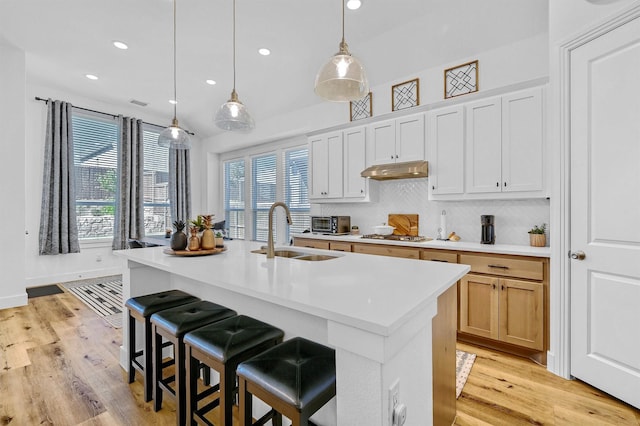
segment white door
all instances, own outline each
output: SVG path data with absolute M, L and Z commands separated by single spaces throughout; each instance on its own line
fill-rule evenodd
M 571 56 L 571 255 L 571 374 L 636 407 L 640 407 L 640 80 L 637 73 L 640 68 L 640 17 L 573 50 Z
M 396 147 L 395 149 L 396 139 L 395 120 L 391 119 L 376 123 L 370 124 L 370 130 L 372 153 L 372 164 L 385 164 L 394 163 L 396 158 Z

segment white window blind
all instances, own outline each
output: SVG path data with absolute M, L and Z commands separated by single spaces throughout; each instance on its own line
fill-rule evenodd
M 230 238 L 245 239 L 245 225 L 244 221 L 245 199 L 245 163 L 244 159 L 228 161 L 224 162 L 224 197 L 225 219 L 225 226 L 228 232 Z
M 74 158 L 76 189 L 76 208 L 79 239 L 89 239 L 113 237 L 116 187 L 117 179 L 117 156 L 118 126 L 116 121 L 113 117 L 82 112 L 74 109 L 72 113 L 72 124 L 74 151 Z
M 254 240 L 259 241 L 267 241 L 268 237 L 268 212 L 272 204 L 276 201 L 277 181 L 276 154 L 269 154 L 252 158 L 252 199 L 253 221 L 253 230 Z M 274 228 L 274 240 L 278 239 Z
M 285 202 L 289 206 L 293 222 L 288 228 L 287 241 L 291 233 L 300 233 L 310 228 L 310 208 L 308 188 L 308 150 L 306 147 L 285 151 L 284 158 L 284 186 Z
M 164 129 L 148 124 L 143 125 L 144 172 L 143 181 L 145 235 L 159 235 L 164 234 L 167 228 L 172 229 L 172 220 L 170 210 L 168 187 L 169 169 L 169 149 L 158 146 L 157 143 L 158 135 Z
M 117 150 L 120 131 L 116 119 L 108 115 L 93 113 L 78 109 L 72 109 L 72 119 L 76 189 L 76 210 L 78 218 L 79 239 L 113 238 L 115 199 L 117 184 Z M 144 176 L 143 180 L 145 235 L 161 234 L 171 226 L 171 222 L 168 195 L 168 149 L 157 146 L 157 137 L 161 129 L 156 126 L 144 124 L 143 129 L 144 159 Z

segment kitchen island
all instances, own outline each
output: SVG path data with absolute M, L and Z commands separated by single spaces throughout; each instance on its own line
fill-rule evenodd
M 456 290 L 452 286 L 470 270 L 467 265 L 424 262 L 351 253 L 338 253 L 304 248 L 304 252 L 336 255 L 332 260 L 310 261 L 278 257 L 267 260 L 265 255 L 250 252 L 260 247 L 260 243 L 244 241 L 227 241 L 227 251 L 215 256 L 181 257 L 166 255 L 163 247 L 117 251 L 117 255 L 127 260 L 127 267 L 123 276 L 123 298 L 127 298 L 169 289 L 180 289 L 282 328 L 286 338 L 302 336 L 334 348 L 336 352 L 337 397 L 313 417 L 321 424 L 382 426 L 389 423 L 389 388 L 398 380 L 400 403 L 407 405 L 407 425 L 424 425 L 433 423 L 433 354 L 443 349 L 432 345 L 432 319 L 436 316 L 439 296 Z M 455 334 L 455 323 L 433 322 L 446 325 L 447 330 L 433 330 L 435 334 Z M 127 349 L 124 345 L 121 349 L 121 365 L 126 369 Z M 128 338 L 127 321 L 123 321 L 123 342 Z M 449 353 L 456 348 L 446 347 Z M 450 379 L 454 386 L 455 376 Z

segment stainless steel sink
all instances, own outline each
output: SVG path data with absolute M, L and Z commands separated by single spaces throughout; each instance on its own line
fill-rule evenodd
M 284 249 L 278 249 L 274 251 L 274 257 L 282 257 L 308 261 L 321 261 L 333 259 L 340 256 L 325 255 L 321 254 L 313 254 Z M 267 249 L 259 249 L 251 251 L 253 253 L 262 254 L 266 254 Z
M 323 261 L 337 258 L 338 256 L 325 255 L 317 254 L 309 254 L 303 256 L 295 257 L 295 259 L 309 261 Z

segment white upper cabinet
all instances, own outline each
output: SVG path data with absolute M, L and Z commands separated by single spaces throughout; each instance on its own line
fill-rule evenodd
M 425 137 L 424 114 L 420 113 L 395 119 L 386 120 L 374 123 L 369 126 L 370 131 L 372 155 L 371 164 L 386 164 L 390 163 L 412 161 L 425 159 Z
M 503 117 L 502 128 L 502 192 L 539 191 L 544 190 L 544 128 L 542 98 L 542 88 L 524 91 L 502 96 L 502 113 Z
M 427 116 L 428 139 L 429 143 L 429 153 L 428 157 L 429 165 L 430 192 L 432 195 L 459 194 L 464 193 L 464 108 L 461 104 L 456 106 L 430 111 Z
M 499 192 L 502 180 L 501 165 L 502 160 L 501 156 L 502 148 L 501 111 L 502 105 L 500 97 L 496 97 L 472 102 L 466 105 L 467 123 L 467 145 L 466 158 L 467 162 L 466 191 L 470 193 L 476 193 Z
M 365 202 L 372 201 L 371 183 L 360 174 L 366 167 L 366 128 L 362 126 L 339 131 L 316 135 L 308 138 L 310 158 L 310 200 L 315 203 Z
M 309 148 L 311 156 L 311 184 L 310 199 L 341 198 L 343 193 L 343 146 L 342 131 L 313 136 L 309 140 Z
M 434 199 L 493 199 L 546 197 L 545 180 L 545 151 L 544 88 L 536 87 L 428 112 L 429 174 L 429 198 Z
M 360 173 L 366 168 L 366 131 L 365 127 L 358 127 L 356 128 L 348 129 L 343 132 L 344 150 L 344 177 L 343 194 L 344 198 L 365 198 L 368 188 L 368 179 L 361 177 Z

